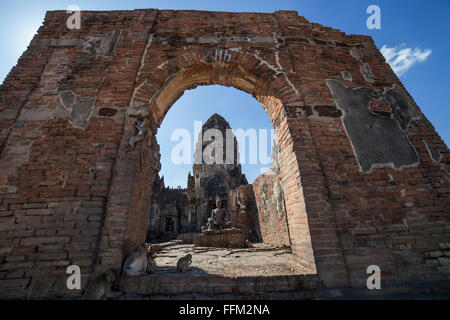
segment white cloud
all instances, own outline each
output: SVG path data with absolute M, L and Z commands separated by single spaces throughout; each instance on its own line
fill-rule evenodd
M 432 49 L 421 49 L 416 47 L 415 49 L 409 48 L 405 48 L 405 44 L 401 44 L 400 46 L 388 47 L 384 44 L 380 51 L 386 59 L 387 63 L 389 63 L 395 73 L 400 76 L 406 73 L 411 67 L 417 63 L 423 62 L 429 57 L 432 52 Z

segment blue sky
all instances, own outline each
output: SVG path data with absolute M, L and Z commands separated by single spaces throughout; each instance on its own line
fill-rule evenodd
M 388 55 L 405 86 L 447 145 L 450 141 L 450 100 L 447 95 L 450 87 L 450 54 L 450 4 L 450 0 L 417 1 L 399 0 L 394 1 L 358 0 L 310 0 L 284 1 L 248 0 L 208 1 L 204 0 L 178 1 L 143 1 L 131 0 L 127 1 L 77 0 L 64 1 L 48 0 L 17 0 L 15 1 L 0 1 L 0 34 L 3 41 L 0 53 L 0 83 L 15 64 L 41 24 L 46 10 L 64 10 L 70 5 L 77 5 L 83 10 L 112 10 L 146 8 L 173 9 L 189 9 L 223 11 L 272 12 L 278 10 L 295 10 L 312 22 L 339 29 L 348 34 L 363 34 L 372 36 L 378 48 L 385 46 L 384 53 Z M 169 140 L 172 130 L 180 127 L 192 130 L 194 120 L 206 121 L 214 112 L 222 114 L 230 123 L 233 128 L 272 128 L 265 112 L 253 98 L 247 94 L 231 88 L 213 86 L 199 88 L 187 92 L 170 110 L 158 134 L 158 139 L 161 145 L 163 165 L 161 174 L 165 176 L 166 184 L 173 186 L 186 186 L 186 176 L 191 167 L 187 165 L 174 165 L 170 163 L 170 153 L 176 142 Z M 381 30 L 369 30 L 366 25 L 366 21 L 369 16 L 366 12 L 367 7 L 372 4 L 381 7 Z M 251 183 L 261 171 L 261 165 L 247 165 L 243 168 Z

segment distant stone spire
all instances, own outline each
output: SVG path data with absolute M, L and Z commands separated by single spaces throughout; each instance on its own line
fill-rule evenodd
M 242 175 L 241 166 L 239 160 L 238 144 L 229 124 L 221 115 L 215 113 L 208 119 L 202 127 L 195 149 L 193 171 L 196 188 L 201 185 L 203 180 L 209 177 L 215 176 L 220 180 L 217 176 L 218 173 L 222 172 L 229 177 L 228 180 L 232 180 L 230 185 L 237 186 L 248 183 L 244 175 Z M 220 152 L 220 149 L 215 147 L 221 146 L 219 142 L 215 140 L 218 136 L 222 136 L 222 157 L 215 152 Z M 216 160 L 221 159 L 218 164 Z
M 239 159 L 238 144 L 229 124 L 221 115 L 215 113 L 210 117 L 202 127 L 196 147 L 194 156 L 195 164 L 205 164 L 210 165 L 213 160 L 210 157 L 208 160 L 209 153 L 204 150 L 216 140 L 202 140 L 207 137 L 208 139 L 209 135 L 204 133 L 209 130 L 210 136 L 216 139 L 216 133 L 221 135 L 222 139 L 222 163 L 218 163 L 223 165 L 227 164 L 233 166 L 240 166 Z M 229 154 L 228 164 L 227 162 L 227 150 Z M 211 154 L 213 158 L 220 155 Z M 229 138 L 227 141 L 227 133 Z M 218 129 L 218 132 L 213 131 Z M 214 164 L 218 164 L 215 161 Z

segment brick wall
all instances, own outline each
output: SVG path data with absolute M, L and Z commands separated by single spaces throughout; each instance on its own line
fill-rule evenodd
M 266 239 L 263 239 L 261 232 L 261 221 L 258 215 L 258 208 L 255 200 L 253 184 L 249 184 L 247 185 L 242 185 L 235 189 L 231 189 L 229 193 L 230 195 L 230 201 L 231 221 L 233 226 L 240 226 L 246 238 L 251 242 L 266 242 Z M 275 227 L 272 231 L 276 232 Z
M 286 211 L 284 195 L 280 181 L 280 180 L 277 174 L 263 174 L 256 179 L 253 184 L 255 203 L 256 201 L 257 207 L 258 219 L 262 240 L 265 243 L 277 245 L 283 245 L 290 246 L 291 242 L 289 232 L 289 228 Z
M 120 265 L 124 256 L 145 239 L 152 182 L 157 173 L 159 160 L 154 136 L 167 111 L 185 90 L 200 85 L 219 84 L 238 88 L 254 96 L 267 112 L 275 128 L 279 130 L 279 177 L 283 190 L 292 249 L 299 261 L 310 273 L 317 273 L 326 286 L 365 286 L 367 265 L 379 264 L 385 283 L 401 283 L 449 280 L 449 150 L 385 61 L 370 37 L 350 35 L 308 21 L 293 11 L 278 11 L 274 13 L 241 13 L 151 10 L 82 12 L 81 30 L 67 30 L 65 24 L 68 15 L 63 11 L 48 12 L 43 25 L 0 89 L 0 297 L 44 297 L 80 294 L 65 288 L 65 268 L 72 263 L 82 266 L 83 287 L 92 273 Z M 127 153 L 128 140 L 135 134 L 134 124 L 137 116 L 145 117 L 150 130 L 147 139 Z

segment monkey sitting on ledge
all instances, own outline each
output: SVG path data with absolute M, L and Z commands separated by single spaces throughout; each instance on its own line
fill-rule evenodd
M 187 271 L 189 266 L 192 262 L 192 256 L 191 254 L 187 254 L 186 256 L 179 259 L 177 263 L 177 272 L 182 273 Z
M 157 248 L 150 246 L 148 250 L 147 256 L 148 262 L 146 270 L 146 272 L 150 274 L 151 273 L 153 272 L 153 268 L 157 266 L 155 260 L 157 256 L 156 253 Z
M 124 263 L 123 270 L 122 274 L 126 276 L 137 276 L 146 274 L 149 267 L 148 250 L 147 244 L 143 244 L 138 247 L 135 251 L 130 254 Z
M 120 292 L 115 292 L 111 291 L 111 286 L 115 279 L 115 273 L 112 269 L 107 271 L 103 274 L 97 278 L 89 285 L 84 294 L 83 300 L 106 300 L 109 298 L 116 298 L 123 294 Z

